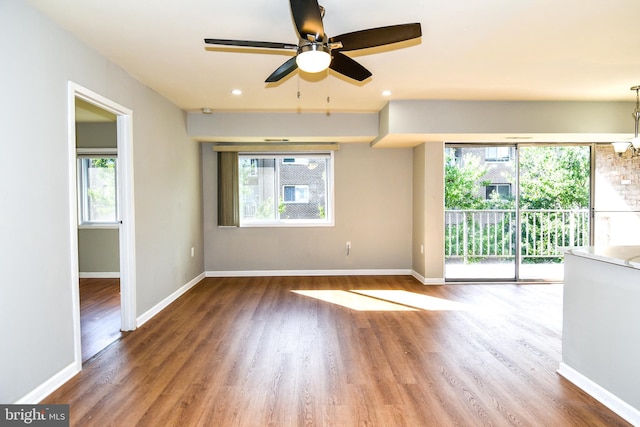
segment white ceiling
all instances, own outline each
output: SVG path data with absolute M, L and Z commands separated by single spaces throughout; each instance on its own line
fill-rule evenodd
M 378 48 L 348 53 L 373 73 L 373 77 L 362 83 L 350 81 L 335 74 L 307 75 L 296 72 L 277 84 L 264 84 L 265 79 L 294 52 L 214 48 L 203 43 L 205 37 L 298 43 L 287 0 L 214 1 L 208 0 L 28 0 L 37 8 L 145 84 L 188 111 L 209 107 L 216 111 L 379 111 L 389 99 L 544 100 L 635 100 L 630 87 L 640 83 L 640 0 L 412 0 L 320 0 L 326 11 L 324 23 L 326 33 L 330 36 L 367 28 L 420 21 L 424 35 L 416 42 L 404 42 L 401 49 Z M 240 97 L 230 94 L 235 87 L 244 91 Z M 381 96 L 382 90 L 392 90 L 391 98 Z

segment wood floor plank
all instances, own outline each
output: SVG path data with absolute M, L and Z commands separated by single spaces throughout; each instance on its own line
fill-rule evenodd
M 556 373 L 561 356 L 562 285 L 466 285 L 424 286 L 407 276 L 207 278 L 136 331 L 129 334 L 86 363 L 82 372 L 42 402 L 70 404 L 71 424 L 79 426 L 365 426 L 625 426 L 630 425 Z
M 120 286 L 119 279 L 107 278 L 82 278 L 79 282 L 80 299 L 81 333 L 82 362 L 85 362 L 122 336 L 120 329 L 121 324 L 120 309 Z

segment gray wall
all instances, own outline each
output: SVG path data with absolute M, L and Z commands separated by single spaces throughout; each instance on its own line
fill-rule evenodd
M 413 150 L 413 216 L 412 267 L 414 271 L 424 279 L 425 283 L 442 283 L 444 279 L 444 238 L 443 234 L 444 214 L 444 142 L 431 142 L 417 146 Z
M 133 150 L 136 233 L 137 283 L 137 314 L 142 314 L 204 271 L 203 261 L 200 147 L 186 135 L 184 114 L 179 108 L 135 80 L 123 70 L 83 44 L 22 1 L 2 1 L 0 5 L 0 49 L 2 53 L 0 113 L 4 119 L 0 131 L 3 159 L 0 175 L 0 260 L 2 271 L 0 286 L 0 323 L 7 326 L 0 333 L 0 402 L 9 403 L 20 399 L 74 362 L 71 281 L 71 239 L 76 237 L 75 227 L 70 229 L 69 171 L 67 141 L 67 85 L 70 80 L 133 110 Z M 189 253 L 193 245 L 197 255 L 192 259 Z
M 78 251 L 79 271 L 82 273 L 117 273 L 120 271 L 119 264 L 119 230 L 107 228 L 82 228 L 78 230 Z
M 212 151 L 212 144 L 202 144 L 203 172 L 205 249 L 205 271 L 315 270 L 368 269 L 411 269 L 412 201 L 412 149 L 371 149 L 368 144 L 344 143 L 335 154 L 335 227 L 239 228 L 217 228 L 217 189 L 216 185 L 217 167 L 217 154 Z M 345 241 L 352 241 L 351 254 L 347 257 L 345 253 Z

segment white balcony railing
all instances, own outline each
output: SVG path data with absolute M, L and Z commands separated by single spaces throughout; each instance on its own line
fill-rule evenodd
M 465 263 L 493 258 L 514 258 L 516 250 L 516 210 L 445 210 L 445 256 L 449 259 L 462 259 Z M 589 209 L 571 210 L 536 210 L 522 209 L 520 213 L 520 256 L 523 260 L 536 258 L 540 260 L 558 261 L 563 256 L 558 248 L 566 246 L 583 246 L 589 244 Z

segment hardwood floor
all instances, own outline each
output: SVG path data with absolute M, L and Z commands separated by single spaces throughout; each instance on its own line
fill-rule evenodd
M 120 290 L 119 279 L 94 279 L 82 278 L 80 282 L 81 330 L 82 361 L 85 362 L 123 335 L 120 330 L 121 325 L 120 310 Z
M 410 277 L 352 276 L 340 277 L 207 278 L 142 327 L 126 336 L 86 364 L 83 371 L 42 403 L 70 403 L 71 424 L 81 426 L 433 426 L 623 426 L 630 425 L 556 373 L 561 356 L 561 285 L 465 285 L 423 286 Z

